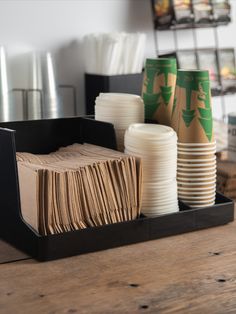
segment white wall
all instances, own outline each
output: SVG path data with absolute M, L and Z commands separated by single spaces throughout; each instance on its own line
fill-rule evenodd
M 84 35 L 91 32 L 99 32 L 122 31 L 134 32 L 138 31 L 147 33 L 147 43 L 146 56 L 155 56 L 154 37 L 150 0 L 0 0 L 0 44 L 6 46 L 9 57 L 9 63 L 12 85 L 14 87 L 28 87 L 28 79 L 27 56 L 28 53 L 35 50 L 50 50 L 55 53 L 58 78 L 60 84 L 73 84 L 77 86 L 78 100 L 78 111 L 80 115 L 84 112 L 84 83 L 83 79 L 84 71 L 84 65 L 81 46 L 81 40 Z M 220 47 L 230 47 L 235 46 L 236 18 L 236 0 L 231 0 L 234 22 L 228 26 L 219 28 Z M 198 30 L 199 46 L 214 46 L 214 39 L 212 30 Z M 160 45 L 163 50 L 173 48 L 173 40 L 170 32 L 158 32 Z M 178 36 L 180 47 L 191 47 L 192 43 L 192 36 L 191 31 L 178 31 Z M 227 96 L 225 99 L 227 110 L 232 111 L 236 98 L 235 96 Z M 220 100 L 214 99 L 214 111 L 216 116 L 220 117 L 221 113 L 221 107 Z

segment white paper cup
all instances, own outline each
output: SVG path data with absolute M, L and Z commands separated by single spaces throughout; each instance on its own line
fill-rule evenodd
M 182 193 L 184 192 L 189 193 L 187 192 L 192 193 L 199 193 L 204 192 L 208 193 L 212 191 L 215 191 L 216 189 L 216 187 L 215 182 L 212 186 L 194 187 L 183 187 L 179 186 L 178 189 L 178 193 Z
M 202 172 L 204 173 L 210 171 L 210 172 L 212 171 L 216 171 L 216 165 L 212 165 L 211 167 L 197 167 L 199 168 L 192 167 L 194 168 L 187 167 L 187 168 L 183 166 L 178 165 L 177 167 L 177 171 L 181 172 L 185 172 L 186 174 L 186 172 L 195 173 L 195 172 L 202 173 Z
M 192 183 L 181 181 L 181 182 L 179 181 L 177 182 L 178 186 L 188 187 L 189 185 L 189 187 L 192 186 L 192 187 L 195 186 L 205 186 L 203 187 L 208 186 L 214 184 L 216 184 L 216 180 L 211 180 L 213 181 L 198 182 L 200 183 L 192 182 L 194 183 L 190 182 Z
M 208 204 L 214 202 L 215 202 L 215 197 L 211 198 L 213 199 L 203 200 L 183 200 L 181 199 L 184 203 L 194 205 L 201 204 L 199 205 L 204 204 Z
M 209 189 L 200 188 L 198 189 L 189 189 L 191 190 L 185 189 L 178 189 L 178 195 L 197 195 L 195 196 L 200 195 L 208 195 L 216 193 L 216 191 L 215 187 L 213 187 Z
M 188 153 L 202 152 L 206 153 L 207 151 L 209 154 L 217 152 L 216 151 L 216 146 L 214 146 L 211 148 L 207 147 L 201 148 L 182 148 L 178 146 L 178 150 L 179 154 L 187 152 Z
M 178 142 L 178 145 L 181 146 L 188 147 L 190 146 L 195 147 L 199 146 L 200 147 L 208 146 L 212 146 L 216 145 L 216 141 L 209 143 L 188 143 Z
M 185 163 L 186 164 L 191 163 L 189 164 L 199 163 L 203 163 L 212 162 L 216 161 L 216 156 L 214 155 L 208 158 L 198 158 L 194 159 L 186 158 L 182 158 L 178 157 L 177 160 L 179 162 Z
M 189 205 L 191 208 L 198 208 L 209 207 L 215 205 L 215 201 L 213 202 L 212 202 L 208 204 L 203 204 L 191 205 L 193 204 Z
M 191 165 L 191 166 L 178 163 L 177 166 L 178 169 L 183 169 L 181 170 L 186 172 L 189 171 L 191 172 L 192 171 L 194 172 L 195 170 L 198 171 L 198 170 L 195 169 L 201 169 L 203 171 L 204 171 L 209 168 L 216 169 L 217 169 L 216 164 L 197 164 Z
M 180 158 L 183 158 L 183 156 L 208 156 L 210 157 L 215 154 L 215 149 L 214 151 L 198 152 L 183 152 L 182 150 L 182 152 L 178 150 L 178 156 L 180 156 Z
M 215 197 L 216 193 L 214 190 L 212 193 L 208 194 L 203 194 L 195 193 L 197 194 L 192 193 L 186 194 L 179 193 L 178 196 L 181 199 L 207 199 Z
M 210 194 L 212 195 L 202 195 L 198 196 L 192 195 L 179 195 L 179 198 L 182 200 L 187 200 L 191 201 L 194 200 L 192 201 L 197 200 L 207 200 L 211 199 L 209 200 L 215 199 L 215 193 Z
M 177 181 L 180 182 L 184 181 L 188 182 L 192 183 L 190 182 L 206 181 L 210 181 L 215 179 L 216 178 L 216 174 L 208 175 L 210 176 L 205 176 L 205 175 L 201 177 L 193 177 L 195 178 L 181 176 L 177 174 Z
M 200 177 L 211 176 L 216 175 L 216 168 L 215 170 L 206 172 L 200 172 L 200 171 L 197 173 L 186 172 L 177 170 L 177 176 L 182 177 L 190 178 L 192 177 L 194 181 L 196 179 L 194 178 Z

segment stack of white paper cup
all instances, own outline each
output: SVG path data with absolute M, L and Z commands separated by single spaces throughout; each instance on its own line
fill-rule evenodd
M 216 150 L 216 141 L 211 143 L 178 143 L 178 166 L 177 170 L 178 190 L 178 194 L 180 199 L 192 207 L 201 207 L 210 206 L 214 205 L 215 201 L 216 185 L 216 158 L 215 154 Z
M 205 70 L 178 70 L 176 87 L 175 92 L 175 105 L 172 117 L 172 127 L 177 131 L 178 139 L 178 159 L 177 163 L 178 167 L 177 173 L 178 189 L 178 194 L 179 198 L 191 207 L 204 207 L 214 205 L 215 201 L 216 183 L 216 142 L 214 137 L 210 85 L 209 72 Z
M 141 97 L 137 95 L 118 93 L 100 93 L 95 102 L 95 119 L 98 120 L 112 123 L 114 125 L 116 136 L 118 150 L 123 151 L 124 149 L 124 135 L 126 130 L 130 124 L 135 123 L 144 123 L 144 105 L 143 101 Z
M 172 128 L 163 125 L 151 124 L 132 124 L 127 130 L 125 134 L 125 153 L 133 155 L 141 158 L 143 167 L 143 191 L 141 212 L 146 216 L 153 217 L 164 214 L 175 212 L 179 211 L 178 204 L 176 173 L 177 165 L 177 136 L 175 132 Z

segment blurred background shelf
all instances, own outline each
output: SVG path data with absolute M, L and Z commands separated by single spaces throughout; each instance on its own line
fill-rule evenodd
M 167 27 L 162 27 L 156 26 L 155 21 L 154 24 L 155 30 L 163 31 L 170 30 L 178 30 L 193 29 L 210 28 L 214 28 L 227 25 L 231 22 L 230 21 L 227 21 L 223 22 L 205 23 L 198 23 L 200 24 L 194 23 L 184 23 L 174 24 Z
M 155 29 L 161 30 L 174 29 L 204 28 L 216 27 L 229 24 L 231 21 L 231 8 L 230 4 L 228 0 L 188 0 L 184 1 L 178 0 L 151 0 L 154 25 Z
M 153 28 L 156 53 L 159 57 L 176 57 L 178 68 L 193 69 L 209 69 L 211 81 L 212 96 L 217 96 L 220 100 L 222 114 L 222 118 L 225 122 L 227 120 L 225 96 L 236 94 L 236 70 L 235 53 L 234 48 L 221 48 L 219 44 L 219 39 L 218 28 L 221 26 L 227 26 L 231 21 L 231 10 L 230 1 L 221 1 L 225 7 L 223 12 L 225 16 L 218 15 L 218 19 L 215 11 L 217 1 L 182 1 L 169 0 L 165 1 L 159 0 L 151 0 L 151 4 L 153 16 Z M 213 33 L 211 36 L 214 42 L 213 47 L 204 47 L 200 46 L 197 31 L 200 29 L 205 30 L 212 29 Z M 195 15 L 194 6 L 198 4 L 204 5 L 208 5 L 212 8 L 209 12 L 209 21 L 202 19 L 200 22 L 196 22 L 197 19 Z M 172 35 L 174 43 L 174 49 L 171 51 L 162 51 L 160 41 L 162 31 L 166 31 L 167 36 Z M 193 47 L 187 48 L 180 44 L 179 34 L 183 40 L 185 32 L 190 32 L 192 37 Z M 183 12 L 179 15 L 181 18 L 179 23 L 178 21 L 178 9 L 180 12 L 182 8 Z M 184 11 L 182 6 L 185 6 Z

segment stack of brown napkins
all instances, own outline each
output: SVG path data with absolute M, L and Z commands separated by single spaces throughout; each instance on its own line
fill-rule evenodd
M 217 190 L 222 193 L 226 196 L 228 197 L 236 200 L 236 162 L 234 162 L 226 160 L 218 160 L 217 163 Z
M 140 213 L 142 172 L 140 160 L 135 157 L 130 156 L 120 152 L 89 144 L 74 144 L 68 147 L 64 147 L 53 153 L 46 155 L 36 155 L 28 153 L 17 153 L 17 158 L 22 215 L 26 222 L 43 235 L 53 234 L 90 227 L 114 223 L 129 220 L 136 219 Z

